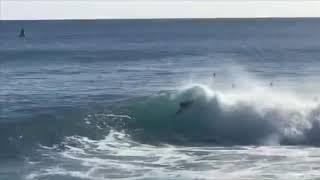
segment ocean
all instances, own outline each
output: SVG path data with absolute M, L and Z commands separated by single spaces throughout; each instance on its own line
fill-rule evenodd
M 102 20 L 46 21 L 0 21 L 0 180 L 78 180 L 82 179 L 97 180 L 113 179 L 160 180 L 215 180 L 271 180 L 308 180 L 320 178 L 320 83 L 320 19 L 192 19 L 170 20 Z M 25 29 L 25 38 L 18 37 L 21 28 Z

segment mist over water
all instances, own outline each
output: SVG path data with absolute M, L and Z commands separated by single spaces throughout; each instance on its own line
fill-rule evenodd
M 188 179 L 314 179 L 319 177 L 319 139 L 320 117 L 319 76 L 320 38 L 317 33 L 320 29 L 318 19 L 274 20 L 188 20 L 98 21 L 59 21 L 1 22 L 0 28 L 0 90 L 0 179 Z M 16 34 L 22 25 L 26 31 L 26 40 L 18 39 Z

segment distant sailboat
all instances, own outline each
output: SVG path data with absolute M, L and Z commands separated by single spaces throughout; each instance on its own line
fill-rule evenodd
M 23 27 L 20 31 L 19 37 L 21 38 L 25 38 L 25 31 Z

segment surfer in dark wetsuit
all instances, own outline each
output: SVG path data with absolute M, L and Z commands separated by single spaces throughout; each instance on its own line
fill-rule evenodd
M 23 27 L 20 31 L 19 38 L 25 38 L 25 31 Z
M 215 78 L 216 74 L 214 72 L 213 74 L 213 78 Z
M 186 109 L 191 106 L 194 102 L 194 100 L 187 100 L 185 101 L 184 101 L 179 104 L 180 108 L 179 109 L 176 113 L 176 114 L 180 114 L 181 113 Z

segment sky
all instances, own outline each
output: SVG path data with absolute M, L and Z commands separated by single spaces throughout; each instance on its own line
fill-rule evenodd
M 139 19 L 162 18 L 237 18 L 270 17 L 320 17 L 320 0 L 309 0 L 307 1 L 297 0 L 212 0 L 126 0 L 41 0 L 0 0 L 0 20 L 23 20 L 56 19 Z

